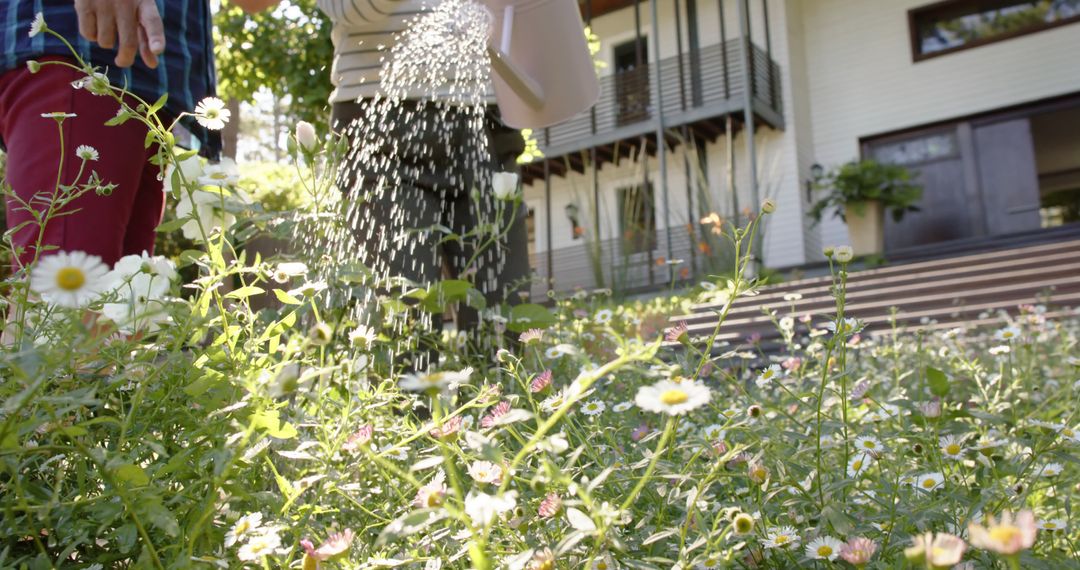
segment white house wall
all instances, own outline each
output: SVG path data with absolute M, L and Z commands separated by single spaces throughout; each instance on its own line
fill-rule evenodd
M 828 167 L 859 157 L 859 138 L 1080 91 L 1080 25 L 1067 25 L 917 62 L 912 61 L 907 10 L 928 4 L 931 0 L 798 0 L 802 6 L 802 30 L 809 91 L 799 94 L 809 101 L 814 160 Z M 832 218 L 822 225 L 822 240 L 827 243 L 846 243 L 846 229 L 840 221 Z

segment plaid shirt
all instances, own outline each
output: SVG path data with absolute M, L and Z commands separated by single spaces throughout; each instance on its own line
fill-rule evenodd
M 158 69 L 149 69 L 138 56 L 134 65 L 123 70 L 114 65 L 115 51 L 103 49 L 81 37 L 72 0 L 3 0 L 0 4 L 0 45 L 3 49 L 3 70 L 8 71 L 24 65 L 26 61 L 44 56 L 70 56 L 71 52 L 60 40 L 49 34 L 40 34 L 30 39 L 29 30 L 36 13 L 43 13 L 47 26 L 67 39 L 83 58 L 92 65 L 104 69 L 113 85 L 122 86 L 152 104 L 163 94 L 168 93 L 165 111 L 174 116 L 192 111 L 200 100 L 216 93 L 216 73 L 213 60 L 211 11 L 208 0 L 157 0 L 158 10 L 162 16 L 166 38 L 166 52 L 158 57 Z M 215 157 L 222 144 L 217 133 L 207 131 L 188 119 L 183 124 L 201 140 L 204 154 Z

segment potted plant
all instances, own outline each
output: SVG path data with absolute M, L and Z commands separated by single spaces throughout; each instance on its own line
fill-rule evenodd
M 851 161 L 835 168 L 815 181 L 815 188 L 829 190 L 827 194 L 812 206 L 809 214 L 817 224 L 828 209 L 835 209 L 835 214 L 847 223 L 852 247 L 856 255 L 868 255 L 882 252 L 884 245 L 884 215 L 887 210 L 895 221 L 900 221 L 907 212 L 919 210 L 915 205 L 922 197 L 922 188 L 914 182 L 911 172 L 902 166 L 881 163 L 871 160 Z

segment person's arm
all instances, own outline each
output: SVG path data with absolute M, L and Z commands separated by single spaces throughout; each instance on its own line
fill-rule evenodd
M 231 0 L 232 3 L 238 6 L 248 14 L 252 14 L 260 12 L 276 6 L 281 0 Z
M 333 22 L 354 25 L 361 25 L 378 23 L 392 14 L 396 7 L 402 0 L 317 0 L 317 5 Z

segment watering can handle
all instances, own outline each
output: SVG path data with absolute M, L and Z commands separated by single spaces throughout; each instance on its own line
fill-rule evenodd
M 534 108 L 542 107 L 545 99 L 542 87 L 531 77 L 512 62 L 509 58 L 514 12 L 514 5 L 509 5 L 504 10 L 500 50 L 489 45 L 488 52 L 493 68 L 521 99 Z

